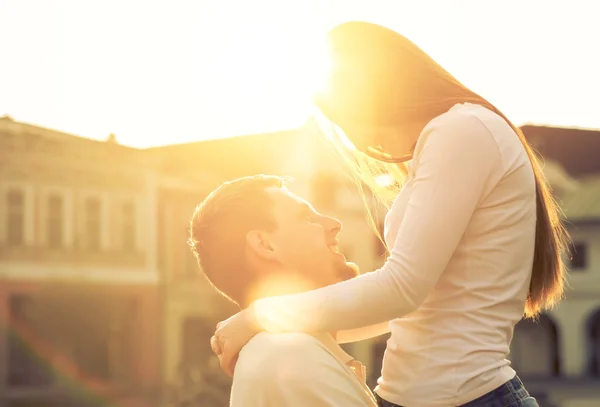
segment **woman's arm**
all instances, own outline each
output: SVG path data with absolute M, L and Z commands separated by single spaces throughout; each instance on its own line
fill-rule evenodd
M 498 180 L 502 173 L 499 150 L 493 137 L 480 120 L 474 116 L 448 114 L 433 121 L 422 133 L 421 148 L 416 154 L 413 162 L 414 174 L 411 180 L 411 192 L 403 214 L 391 212 L 390 216 L 402 216 L 402 221 L 390 255 L 384 266 L 380 269 L 337 284 L 304 293 L 261 299 L 253 304 L 254 318 L 263 329 L 273 332 L 299 331 L 304 332 L 328 332 L 348 330 L 380 323 L 404 316 L 417 309 L 434 287 L 458 245 L 479 202 Z
M 389 321 L 381 323 L 360 328 L 340 331 L 336 333 L 335 338 L 338 344 L 342 344 L 347 343 L 356 342 L 369 339 L 386 334 L 390 332 Z

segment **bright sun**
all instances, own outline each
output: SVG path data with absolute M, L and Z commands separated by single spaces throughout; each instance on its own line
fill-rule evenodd
M 223 127 L 230 127 L 232 121 L 242 123 L 256 123 L 256 131 L 278 130 L 303 123 L 312 111 L 312 97 L 314 92 L 324 89 L 330 65 L 325 39 L 327 28 L 324 24 L 318 24 L 310 14 L 300 15 L 293 18 L 276 18 L 259 12 L 253 7 L 249 7 L 233 15 L 229 14 L 223 16 L 215 15 L 211 26 L 205 28 L 204 34 L 216 39 L 205 52 L 206 61 L 202 66 L 200 74 L 205 84 L 205 92 L 215 95 L 208 106 L 202 106 L 203 111 L 214 111 L 215 115 L 222 116 L 217 128 L 210 129 L 218 134 Z M 231 113 L 228 118 L 223 112 Z M 244 15 L 245 10 L 250 14 Z
M 216 2 L 157 3 L 144 9 L 144 18 L 137 18 L 140 9 L 132 3 L 108 1 L 97 7 L 89 7 L 80 2 L 66 1 L 46 4 L 42 14 L 53 15 L 52 19 L 37 18 L 27 31 L 17 24 L 6 32 L 15 31 L 15 50 L 27 48 L 28 53 L 19 56 L 22 65 L 41 70 L 37 76 L 31 70 L 13 69 L 2 98 L 11 98 L 4 111 L 16 119 L 103 140 L 112 132 L 120 142 L 140 147 L 286 129 L 302 124 L 310 114 L 312 93 L 322 85 L 327 65 L 324 42 L 326 33 L 331 24 L 319 20 L 322 15 L 303 2 L 296 3 L 261 0 L 246 2 L 227 0 Z M 14 2 L 11 10 L 17 21 L 32 14 L 19 2 Z M 38 58 L 43 58 L 46 65 L 40 66 Z
M 326 32 L 343 21 L 368 20 L 388 26 L 411 38 L 457 78 L 498 105 L 515 123 L 533 122 L 567 126 L 599 127 L 594 101 L 600 89 L 596 80 L 599 64 L 594 52 L 598 30 L 591 2 L 570 7 L 548 6 L 540 20 L 538 3 L 510 0 L 512 6 L 490 12 L 486 2 L 463 0 L 436 3 L 433 14 L 431 2 L 326 0 L 283 1 L 279 0 L 242 0 L 149 2 L 106 0 L 102 2 L 67 0 L 29 2 L 31 1 L 0 1 L 0 38 L 12 38 L 3 45 L 4 54 L 13 56 L 14 63 L 0 65 L 0 115 L 9 114 L 17 120 L 103 140 L 112 132 L 120 142 L 140 147 L 278 130 L 299 126 L 311 114 L 311 93 L 323 85 L 327 63 L 323 50 Z M 566 47 L 568 58 L 552 59 L 557 46 Z M 486 32 L 486 36 L 471 36 L 473 20 Z M 553 21 L 571 22 L 567 30 L 556 30 Z M 579 72 L 566 81 L 560 79 L 575 67 Z M 505 20 L 510 19 L 518 29 L 506 31 Z M 552 98 L 547 97 L 549 83 L 553 84 Z

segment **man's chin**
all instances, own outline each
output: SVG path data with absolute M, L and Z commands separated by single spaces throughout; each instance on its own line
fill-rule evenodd
M 335 265 L 336 271 L 335 269 L 335 274 L 337 278 L 341 281 L 352 279 L 360 274 L 359 267 L 355 263 L 351 262 L 345 262 L 343 263 L 339 263 Z

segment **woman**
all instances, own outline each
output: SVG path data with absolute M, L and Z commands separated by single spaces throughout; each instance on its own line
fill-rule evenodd
M 333 66 L 328 91 L 316 97 L 316 105 L 324 116 L 353 143 L 358 178 L 387 204 L 392 203 L 385 222 L 385 239 L 391 254 L 382 268 L 349 281 L 310 292 L 261 300 L 219 325 L 211 344 L 229 374 L 239 351 L 252 336 L 261 331 L 338 332 L 339 342 L 360 340 L 391 331 L 376 392 L 381 406 L 536 406 L 506 359 L 515 324 L 524 316 L 533 318 L 562 297 L 565 273 L 560 256 L 567 238 L 538 161 L 519 129 L 485 99 L 466 88 L 413 43 L 391 30 L 370 23 L 352 22 L 336 27 L 329 34 Z M 393 175 L 402 190 L 383 189 L 374 182 L 374 175 L 384 172 Z

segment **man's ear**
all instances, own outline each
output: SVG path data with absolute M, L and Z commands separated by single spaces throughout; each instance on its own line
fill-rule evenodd
M 246 243 L 249 249 L 257 256 L 266 259 L 271 260 L 276 258 L 274 248 L 272 244 L 270 235 L 264 231 L 256 230 L 252 230 L 247 233 L 246 238 Z

